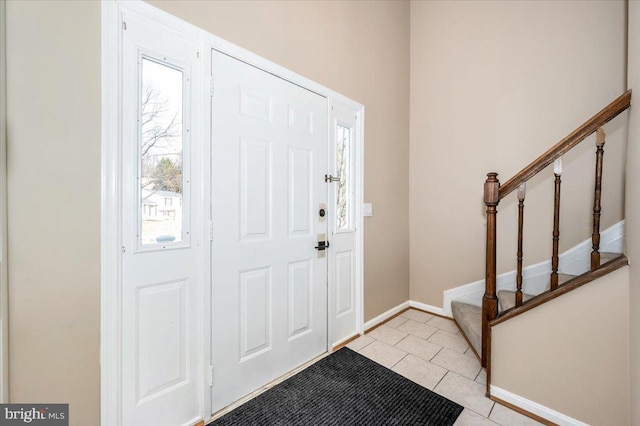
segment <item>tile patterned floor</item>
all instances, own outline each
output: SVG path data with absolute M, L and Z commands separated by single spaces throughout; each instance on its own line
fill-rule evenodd
M 368 333 L 349 343 L 348 347 L 415 382 L 466 407 L 455 424 L 456 426 L 487 425 L 518 426 L 540 425 L 541 424 L 510 409 L 495 403 L 484 396 L 486 380 L 486 373 L 452 320 L 435 316 L 424 312 L 410 309 Z

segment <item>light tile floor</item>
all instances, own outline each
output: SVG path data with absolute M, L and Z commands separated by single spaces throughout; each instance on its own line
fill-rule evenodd
M 410 309 L 368 333 L 349 343 L 348 347 L 415 382 L 462 405 L 464 410 L 455 424 L 456 426 L 485 425 L 519 426 L 539 425 L 539 423 L 508 408 L 496 403 L 485 397 L 486 374 L 476 357 L 453 321 L 416 310 Z

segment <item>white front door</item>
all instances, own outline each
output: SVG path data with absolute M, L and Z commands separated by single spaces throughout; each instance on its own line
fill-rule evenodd
M 135 426 L 148 425 L 192 425 L 202 418 L 204 403 L 204 371 L 202 336 L 202 295 L 197 252 L 202 243 L 203 229 L 200 197 L 202 165 L 197 154 L 203 136 L 194 112 L 201 86 L 197 43 L 172 31 L 133 16 L 124 16 L 123 34 L 122 185 L 122 325 L 122 424 Z
M 327 165 L 327 100 L 323 97 L 217 51 L 212 52 L 212 66 L 214 93 L 212 99 L 212 282 L 212 360 L 214 368 L 212 412 L 220 409 L 327 350 L 327 251 L 317 250 L 318 241 L 326 241 L 327 217 L 319 214 L 321 208 L 327 209 L 327 185 L 324 181 Z

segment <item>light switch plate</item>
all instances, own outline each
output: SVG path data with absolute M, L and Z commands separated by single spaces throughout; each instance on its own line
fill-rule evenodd
M 373 216 L 372 203 L 363 203 L 362 209 L 363 215 L 363 216 L 368 217 Z

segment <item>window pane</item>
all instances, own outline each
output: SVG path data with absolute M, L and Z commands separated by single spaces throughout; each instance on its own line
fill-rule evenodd
M 183 94 L 183 72 L 148 59 L 142 58 L 142 65 L 140 132 L 140 204 L 141 226 L 140 238 L 142 244 L 161 244 L 182 241 L 183 237 L 182 196 L 183 192 L 183 133 L 182 116 Z
M 336 149 L 336 168 L 337 174 L 340 179 L 337 185 L 336 216 L 336 226 L 337 230 L 347 230 L 351 228 L 351 166 L 350 168 L 351 160 L 350 156 L 351 152 L 351 129 L 337 124 Z

